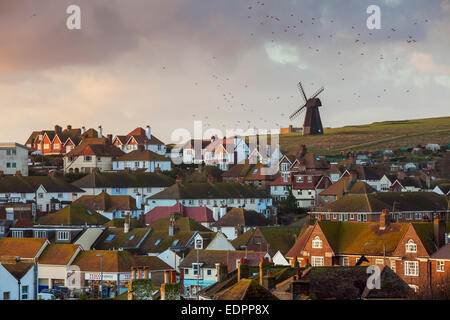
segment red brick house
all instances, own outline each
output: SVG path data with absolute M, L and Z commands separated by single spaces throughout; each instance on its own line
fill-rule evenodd
M 318 221 L 314 225 L 307 228 L 299 237 L 296 243 L 285 256 L 293 266 L 296 260 L 303 266 L 309 265 L 316 266 L 342 266 L 355 265 L 363 255 L 371 265 L 384 265 L 388 266 L 409 285 L 414 289 L 425 288 L 429 283 L 431 269 L 429 261 L 434 252 L 445 243 L 446 226 L 444 221 L 436 219 L 433 223 L 390 223 L 386 215 L 378 223 Z

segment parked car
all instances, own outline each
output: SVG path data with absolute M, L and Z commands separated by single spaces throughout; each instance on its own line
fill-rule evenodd
M 41 300 L 56 300 L 56 298 L 52 293 L 44 292 L 40 292 L 38 295 L 38 299 Z

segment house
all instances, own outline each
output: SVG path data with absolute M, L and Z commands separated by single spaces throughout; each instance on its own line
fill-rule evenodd
M 157 220 L 170 217 L 172 215 L 179 215 L 193 220 L 201 224 L 207 228 L 210 228 L 212 224 L 216 221 L 213 215 L 213 211 L 208 208 L 203 206 L 193 207 L 187 207 L 180 203 L 178 203 L 172 206 L 164 206 L 156 207 L 146 213 L 145 214 L 145 223 L 150 224 Z
M 194 299 L 201 290 L 219 281 L 222 272 L 230 273 L 237 269 L 241 259 L 246 259 L 246 262 L 251 265 L 256 265 L 260 260 L 266 256 L 265 252 L 242 251 L 208 250 L 203 250 L 192 250 L 183 260 L 180 265 L 180 284 L 181 296 L 186 299 Z M 225 272 L 219 265 L 224 265 Z
M 101 172 L 106 171 L 111 171 L 113 168 L 113 161 L 122 156 L 124 152 L 112 144 L 109 138 L 88 138 L 84 140 L 71 151 L 64 155 L 64 173 L 91 173 L 97 170 Z
M 77 199 L 73 204 L 81 204 L 87 207 L 96 211 L 105 217 L 110 220 L 127 216 L 128 215 L 134 218 L 138 218 L 143 212 L 143 210 L 137 208 L 136 199 L 128 195 L 110 195 L 105 192 L 103 192 L 98 195 L 84 195 Z
M 330 186 L 332 185 L 331 180 L 327 177 L 324 176 L 320 173 L 309 172 L 305 173 L 293 173 L 292 180 L 292 193 L 296 199 L 296 203 L 297 207 L 302 208 L 310 208 L 316 206 L 318 194 L 319 194 Z
M 419 177 L 404 177 L 403 179 L 399 178 L 394 181 L 389 188 L 390 191 L 397 192 L 415 192 L 422 191 L 427 188 L 426 187 L 425 185 Z
M 233 138 L 223 138 L 219 139 L 217 136 L 213 136 L 210 143 L 205 148 L 203 154 L 203 158 L 205 165 L 210 165 L 219 167 L 222 171 L 226 171 L 229 165 L 237 164 L 241 162 L 248 158 L 249 152 L 249 147 L 242 138 L 236 136 Z
M 86 250 L 79 253 L 71 265 L 73 267 L 77 266 L 77 273 L 71 277 L 75 283 L 72 288 L 82 291 L 92 297 L 98 297 L 100 293 L 99 290 L 100 282 L 102 282 L 103 290 L 100 297 L 107 298 L 112 298 L 125 292 L 128 290 L 128 283 L 131 279 L 132 275 L 131 271 L 133 267 L 139 266 L 142 261 L 145 265 L 145 259 L 135 256 L 125 250 L 120 251 L 114 250 Z
M 327 188 L 319 193 L 318 204 L 325 204 L 341 199 L 348 191 L 352 184 L 355 180 L 356 176 L 345 176 L 343 175 L 338 181 L 332 184 Z
M 278 202 L 285 201 L 292 189 L 291 187 L 292 185 L 291 175 L 290 174 L 286 175 L 282 175 L 282 174 L 283 173 L 279 172 L 274 179 L 270 184 L 270 194 L 274 201 Z
M 176 273 L 174 269 L 159 258 L 152 256 L 134 256 L 134 262 L 131 268 L 131 281 L 135 280 L 144 279 L 150 279 L 153 286 L 158 287 L 165 283 L 176 283 Z
M 448 288 L 448 282 L 450 275 L 450 244 L 447 243 L 446 245 L 442 247 L 431 255 L 429 259 L 431 264 L 430 267 L 430 279 L 432 286 L 438 288 L 442 286 L 444 290 Z
M 448 207 L 448 203 L 445 197 L 429 192 L 408 192 L 402 193 L 392 192 L 388 193 L 382 192 L 376 193 L 362 193 L 348 194 L 341 199 L 328 204 L 308 213 L 313 218 L 322 220 L 341 221 L 379 222 L 383 212 L 390 213 L 390 220 L 398 222 L 414 222 L 430 221 L 437 217 L 445 218 L 449 212 Z
M 70 287 L 72 284 L 68 282 L 68 273 L 71 271 L 70 266 L 79 253 L 83 250 L 82 246 L 78 244 L 63 244 L 60 243 L 56 244 L 52 244 L 48 245 L 38 260 L 38 276 L 39 280 L 38 287 L 38 293 L 45 289 L 57 289 L 60 287 Z
M 114 138 L 113 143 L 116 147 L 127 153 L 137 150 L 141 147 L 145 150 L 149 150 L 160 155 L 165 156 L 166 154 L 166 145 L 162 141 L 152 134 L 150 126 L 146 126 L 146 129 L 139 127 L 135 129 L 126 135 L 123 136 L 119 135 Z
M 266 192 L 257 189 L 251 186 L 237 183 L 183 183 L 183 179 L 177 179 L 176 183 L 163 191 L 147 198 L 146 212 L 158 206 L 172 206 L 179 203 L 189 207 L 194 206 L 205 206 L 212 210 L 214 206 L 227 206 L 233 208 L 243 207 L 247 210 L 253 210 L 263 214 L 268 218 L 272 210 L 272 200 Z
M 122 171 L 126 170 L 137 171 L 149 172 L 162 171 L 171 171 L 171 159 L 165 157 L 153 151 L 147 150 L 140 146 L 138 150 L 131 151 L 113 161 L 113 171 Z
M 303 227 L 283 226 L 268 226 L 266 227 L 256 227 L 255 229 L 251 229 L 241 235 L 232 241 L 234 247 L 239 250 L 245 249 L 255 251 L 267 251 L 272 258 L 272 262 L 276 265 L 282 265 L 289 266 L 289 262 L 283 257 L 295 243 L 298 236 L 302 231 Z
M 209 140 L 197 140 L 191 139 L 184 144 L 184 145 L 180 147 L 180 155 L 183 164 L 199 164 L 203 163 L 203 157 L 204 149 L 212 142 Z
M 38 268 L 35 262 L 29 261 L 23 261 L 14 257 L 15 258 L 0 258 L 0 300 L 37 300 L 37 270 Z
M 92 249 L 97 250 L 127 250 L 133 253 L 140 253 L 140 249 L 142 245 L 146 239 L 150 234 L 152 232 L 151 228 L 146 228 L 140 227 L 136 228 L 132 228 L 126 225 L 124 228 L 108 227 L 105 231 L 95 242 L 92 246 Z
M 8 203 L 35 203 L 37 211 L 37 216 L 58 210 L 68 205 L 78 198 L 84 191 L 60 179 L 53 176 L 8 176 L 6 177 L 0 177 L 0 201 Z
M 44 226 L 100 226 L 104 224 L 110 220 L 96 211 L 85 205 L 81 203 L 74 203 L 56 212 L 48 214 L 42 217 L 38 220 L 36 224 Z
M 15 257 L 20 258 L 21 261 L 37 262 L 39 258 L 45 249 L 50 243 L 47 239 L 27 238 L 0 238 L 0 257 L 5 258 L 11 257 Z
M 217 232 L 219 231 L 225 234 L 227 238 L 231 241 L 238 237 L 239 235 L 259 226 L 265 226 L 269 225 L 269 221 L 262 215 L 254 211 L 249 211 L 242 208 L 233 208 L 224 215 L 219 218 L 217 222 L 212 225 L 213 229 Z
M 76 129 L 69 125 L 64 130 L 59 125 L 55 125 L 54 130 L 33 131 L 29 138 L 27 140 L 25 144 L 33 153 L 45 154 L 62 155 L 72 150 L 82 139 L 82 134 L 86 134 L 85 127 Z
M 270 167 L 266 165 L 261 163 L 256 163 L 258 164 L 253 165 L 251 169 L 248 173 L 243 179 L 244 183 L 255 187 L 258 189 L 264 190 L 269 193 L 270 187 L 271 182 L 275 179 L 275 175 Z
M 357 264 L 363 255 L 370 264 L 389 267 L 412 288 L 416 291 L 427 286 L 428 282 L 429 267 L 428 260 L 434 252 L 445 244 L 445 237 L 446 227 L 444 221 L 437 219 L 432 223 L 390 223 L 388 219 L 383 219 L 378 223 L 317 221 L 310 231 L 304 233 L 297 241 L 302 245 L 295 245 L 286 255 L 292 266 L 297 260 L 301 266 L 310 265 L 314 267 L 327 266 L 347 266 Z
M 28 176 L 28 153 L 30 149 L 26 146 L 22 145 L 18 143 L 0 143 L 0 174 L 10 175 L 14 175 L 19 172 L 24 176 Z
M 389 267 L 384 266 L 380 272 L 380 288 L 369 289 L 366 284 L 368 277 L 367 266 L 348 266 L 339 268 L 331 267 L 314 267 L 303 270 L 298 269 L 298 274 L 277 285 L 276 289 L 271 293 L 283 300 L 353 300 L 367 299 L 381 300 L 391 300 L 407 299 L 412 297 L 414 293 L 408 285 L 394 272 Z
M 198 234 L 200 234 L 205 244 L 207 243 L 206 239 L 212 240 L 215 235 L 213 232 L 195 221 L 178 215 L 174 215 L 166 218 L 161 218 L 151 223 L 149 226 L 152 230 L 140 247 L 140 251 L 144 254 L 158 257 L 168 264 L 177 271 L 180 263 L 184 255 L 187 254 L 194 244 L 194 240 Z
M 94 172 L 72 183 L 75 186 L 83 190 L 89 195 L 98 195 L 105 192 L 112 196 L 119 195 L 123 196 L 128 195 L 136 199 L 136 205 L 139 210 L 143 204 L 144 205 L 147 198 L 164 190 L 176 181 L 170 177 L 163 174 L 142 172 Z

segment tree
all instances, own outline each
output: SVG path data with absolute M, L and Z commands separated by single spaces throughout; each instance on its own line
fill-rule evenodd
M 289 193 L 287 197 L 281 204 L 281 209 L 282 213 L 286 214 L 295 213 L 297 210 L 296 199 L 293 194 L 291 188 L 289 188 Z

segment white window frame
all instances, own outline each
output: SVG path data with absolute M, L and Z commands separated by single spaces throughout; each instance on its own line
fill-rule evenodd
M 445 272 L 445 261 L 441 260 L 437 260 L 436 263 L 436 271 L 439 272 Z
M 70 239 L 69 231 L 58 231 L 57 234 L 57 240 L 65 241 Z M 61 236 L 64 235 L 63 237 Z
M 405 276 L 419 276 L 419 262 L 417 261 L 405 261 L 404 264 L 404 272 Z
M 316 236 L 312 241 L 312 248 L 314 249 L 318 249 L 323 247 L 323 243 L 319 236 Z
M 411 238 L 405 245 L 405 249 L 406 253 L 416 253 L 417 251 L 417 245 Z
M 324 257 L 322 256 L 312 256 L 311 259 L 311 266 L 316 267 L 324 266 Z

